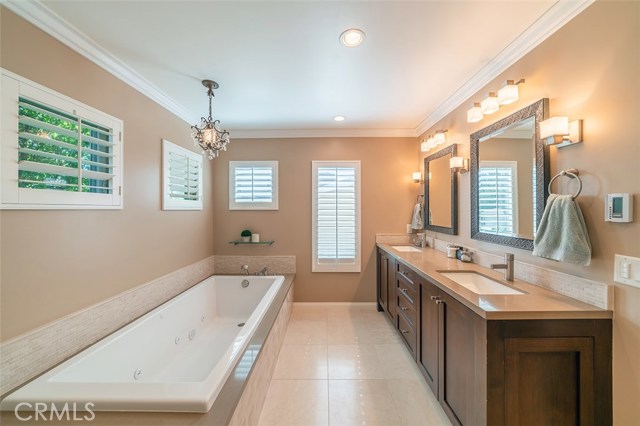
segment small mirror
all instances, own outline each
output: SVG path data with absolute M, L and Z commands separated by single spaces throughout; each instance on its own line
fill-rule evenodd
M 532 250 L 535 232 L 542 215 L 547 194 L 547 184 L 549 179 L 548 150 L 539 136 L 539 124 L 545 117 L 547 100 L 543 99 L 471 135 L 471 207 L 472 219 L 471 228 L 472 238 Z
M 425 213 L 424 211 L 425 224 L 424 229 L 453 235 L 457 235 L 457 229 L 458 215 L 457 208 L 458 204 L 457 195 L 457 180 L 455 174 L 450 167 L 450 159 L 456 155 L 456 144 L 447 147 L 425 158 L 424 173 Z

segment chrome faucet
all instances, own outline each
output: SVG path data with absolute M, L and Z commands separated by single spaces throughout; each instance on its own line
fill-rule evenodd
M 514 253 L 506 253 L 504 258 L 506 263 L 502 264 L 490 264 L 490 268 L 494 270 L 500 269 L 504 269 L 504 279 L 507 281 L 514 281 Z
M 245 275 L 249 275 L 249 266 L 247 265 L 242 265 L 241 268 L 242 273 Z
M 260 272 L 256 273 L 256 275 L 266 276 L 268 272 L 268 267 L 265 266 Z

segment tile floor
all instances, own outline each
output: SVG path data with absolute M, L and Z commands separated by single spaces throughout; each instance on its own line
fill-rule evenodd
M 371 426 L 406 426 L 451 425 L 388 319 L 371 304 L 356 304 L 348 305 L 295 303 L 294 307 L 260 419 L 259 426 Z

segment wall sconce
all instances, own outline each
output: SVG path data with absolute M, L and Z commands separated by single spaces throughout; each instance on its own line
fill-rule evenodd
M 548 119 L 540 122 L 540 137 L 544 140 L 546 145 L 555 145 L 559 148 L 582 142 L 582 120 L 569 121 L 568 117 L 552 117 Z
M 494 92 L 489 92 L 486 98 L 479 103 L 474 101 L 473 107 L 467 111 L 467 122 L 472 123 L 481 121 L 485 115 L 488 115 L 498 111 L 500 106 L 511 104 L 519 99 L 518 85 L 525 82 L 525 79 L 521 79 L 516 82 L 513 80 L 507 80 L 506 84 L 499 90 L 497 94 Z
M 473 107 L 468 110 L 467 115 L 467 121 L 470 123 L 481 121 L 483 117 L 482 109 L 481 108 L 481 104 L 477 102 L 474 102 Z
M 462 157 L 453 157 L 451 158 L 450 159 L 450 169 L 454 172 L 459 172 L 463 173 L 468 171 L 468 160 Z
M 506 85 L 498 91 L 498 99 L 499 105 L 507 105 L 512 103 L 518 100 L 519 96 L 518 85 L 525 82 L 525 79 L 521 79 L 515 83 L 514 80 L 507 80 Z
M 499 103 L 498 98 L 495 92 L 489 92 L 488 96 L 481 102 L 481 110 L 483 115 L 488 115 L 493 113 L 499 110 Z
M 418 171 L 419 172 L 413 172 L 412 175 L 412 179 L 414 183 L 422 183 L 422 173 Z

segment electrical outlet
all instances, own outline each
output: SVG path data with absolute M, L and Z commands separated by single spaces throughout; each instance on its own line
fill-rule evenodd
M 640 288 L 640 258 L 620 255 L 615 254 L 614 271 L 614 281 L 620 283 Z

